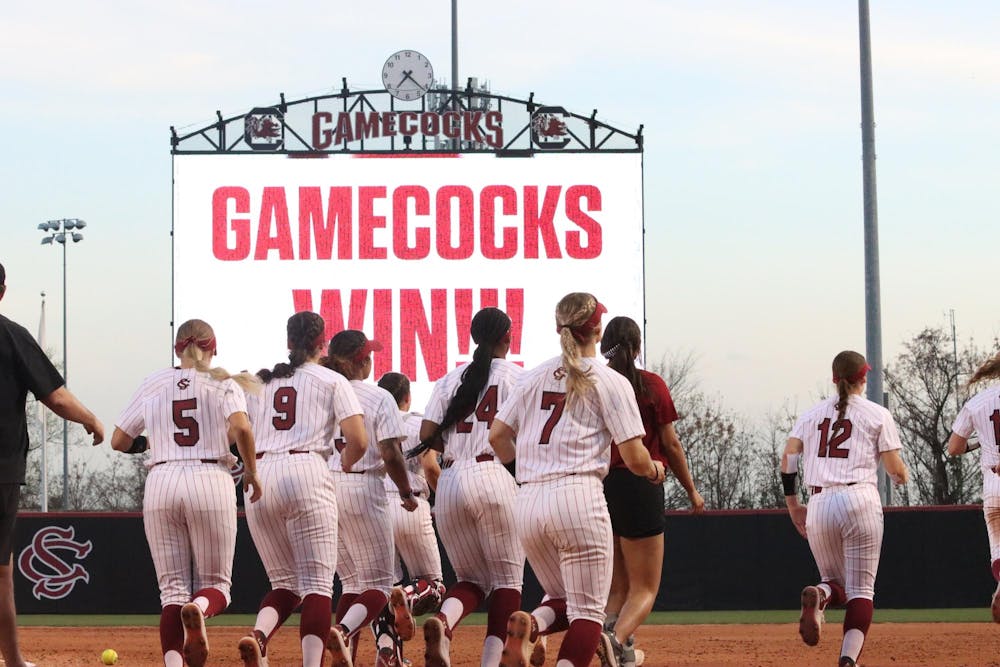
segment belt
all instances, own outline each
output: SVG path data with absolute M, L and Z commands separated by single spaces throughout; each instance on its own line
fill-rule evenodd
M 818 486 L 810 486 L 809 488 L 812 495 L 818 494 L 822 491 L 824 487 Z M 856 482 L 850 482 L 841 486 L 852 486 L 856 484 Z
M 153 464 L 153 467 L 166 463 L 185 462 L 199 462 L 205 464 L 218 464 L 220 459 L 191 459 L 189 460 L 182 460 L 160 461 Z
M 295 454 L 308 454 L 312 452 L 309 450 L 287 450 L 287 452 L 273 452 L 275 451 L 267 452 L 257 452 L 255 456 L 258 460 L 262 458 L 267 454 L 278 454 L 282 453 Z
M 495 460 L 495 456 L 491 454 L 483 454 L 476 456 L 474 460 L 478 463 L 494 461 Z M 452 460 L 447 460 L 442 462 L 441 467 L 442 469 L 446 469 L 452 467 L 456 461 Z

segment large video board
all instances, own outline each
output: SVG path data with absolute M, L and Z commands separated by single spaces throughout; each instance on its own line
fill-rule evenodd
M 219 342 L 218 362 L 231 370 L 254 370 L 286 360 L 285 321 L 295 311 L 312 310 L 325 317 L 328 338 L 343 328 L 360 329 L 386 347 L 374 357 L 373 381 L 389 370 L 403 372 L 413 380 L 414 409 L 421 410 L 434 380 L 472 356 L 469 321 L 484 306 L 499 306 L 514 319 L 510 359 L 529 367 L 560 352 L 553 315 L 556 302 L 569 291 L 593 292 L 609 309 L 609 316 L 629 315 L 642 325 L 644 313 L 641 153 L 536 154 L 532 157 L 498 157 L 492 154 L 336 155 L 294 159 L 282 154 L 183 154 L 174 156 L 174 325 L 196 316 L 213 325 Z

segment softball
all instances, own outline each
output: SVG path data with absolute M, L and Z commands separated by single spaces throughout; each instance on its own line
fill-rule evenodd
M 116 663 L 118 659 L 118 653 L 113 649 L 107 649 L 102 652 L 101 657 L 103 664 L 108 665 L 112 665 Z

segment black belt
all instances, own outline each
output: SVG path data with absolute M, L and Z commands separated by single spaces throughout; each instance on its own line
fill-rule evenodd
M 312 452 L 309 450 L 288 450 L 287 453 L 290 454 L 308 454 Z M 255 456 L 258 460 L 262 458 L 267 454 L 278 454 L 284 452 L 257 452 Z
M 160 461 L 153 464 L 153 468 L 154 467 L 161 464 L 175 462 L 192 462 L 197 461 L 204 464 L 218 464 L 220 459 L 191 459 L 189 460 L 182 460 Z
M 810 489 L 810 493 L 814 495 L 822 492 L 824 487 L 816 486 L 812 486 L 808 488 Z M 852 482 L 844 484 L 844 486 L 852 486 L 856 484 L 856 482 Z
M 491 454 L 482 454 L 475 457 L 475 462 L 479 463 L 484 462 L 495 461 L 495 456 Z M 446 469 L 451 467 L 455 464 L 455 460 L 446 460 L 442 462 L 441 467 L 442 469 Z

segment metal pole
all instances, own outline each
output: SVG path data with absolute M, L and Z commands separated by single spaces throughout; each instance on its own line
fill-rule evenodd
M 451 25 L 452 29 L 451 34 L 451 88 L 455 91 L 459 90 L 458 67 L 458 29 L 457 0 L 451 0 Z M 460 147 L 460 139 L 451 139 L 452 149 L 457 151 Z M 459 110 L 459 104 L 456 97 L 453 97 L 452 105 L 452 109 L 456 111 Z
M 44 405 L 38 400 L 38 414 L 40 419 L 41 437 L 41 464 L 40 497 L 40 509 L 43 513 L 48 511 L 48 461 L 47 452 L 48 436 L 46 418 L 47 417 Z M 41 316 L 40 320 L 41 324 L 39 334 L 39 342 L 44 351 L 44 344 L 45 296 L 44 290 L 41 294 Z
M 67 316 L 67 275 L 66 248 L 71 239 L 68 235 L 69 233 L 66 229 L 66 220 L 63 220 L 63 318 L 64 381 L 68 390 L 68 375 L 67 332 L 68 327 Z M 62 511 L 68 511 L 68 420 L 64 419 L 63 438 L 63 496 Z
M 860 69 L 863 155 L 863 186 L 865 265 L 866 345 L 866 358 L 872 369 L 869 374 L 866 393 L 869 399 L 879 404 L 883 399 L 883 362 L 882 353 L 877 209 L 873 97 L 869 0 L 859 0 Z M 878 478 L 879 487 L 885 504 L 891 504 L 891 487 L 885 470 L 880 466 Z

